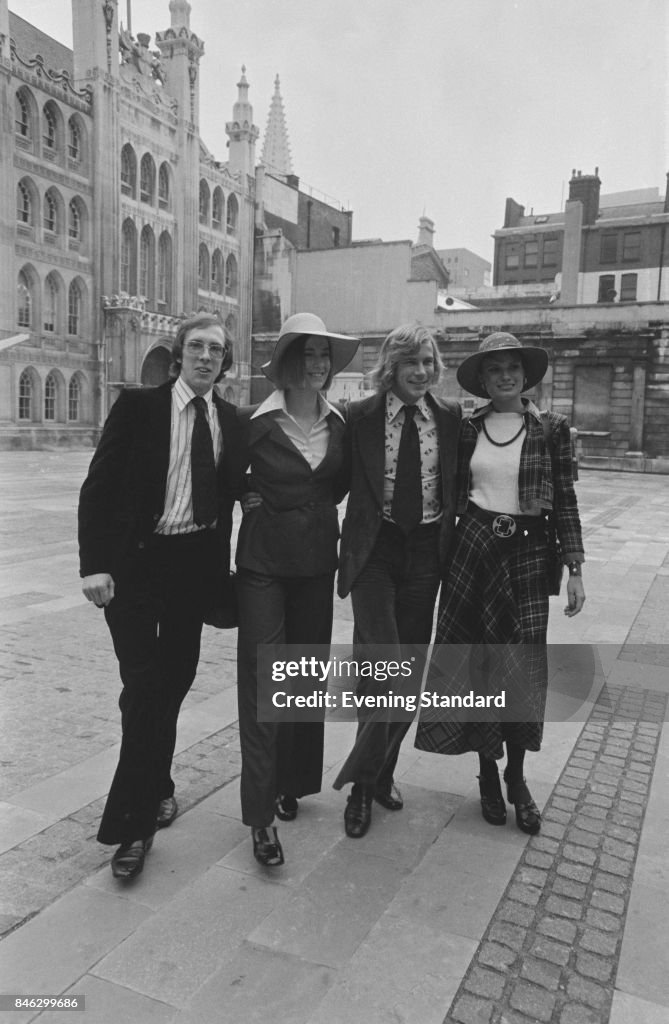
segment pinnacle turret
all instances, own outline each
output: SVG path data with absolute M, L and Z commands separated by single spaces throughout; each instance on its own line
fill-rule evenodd
M 282 98 L 280 92 L 280 81 L 278 73 L 275 79 L 275 89 L 270 108 L 263 146 L 261 161 L 269 171 L 285 176 L 293 174 L 291 153 Z

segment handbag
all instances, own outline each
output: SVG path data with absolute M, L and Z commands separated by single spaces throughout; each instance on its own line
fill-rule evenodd
M 564 571 L 564 563 L 562 549 L 556 526 L 554 511 L 545 512 L 544 520 L 545 522 L 547 553 L 548 589 L 549 595 L 559 595 Z M 547 412 L 542 412 L 541 416 L 545 442 L 550 456 L 552 468 L 554 447 Z

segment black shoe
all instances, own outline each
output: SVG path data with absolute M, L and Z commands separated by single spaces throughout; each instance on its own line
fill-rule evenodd
M 178 811 L 178 806 L 174 795 L 161 800 L 156 821 L 156 826 L 158 829 L 168 827 L 177 815 Z
M 278 839 L 276 827 L 272 826 L 258 828 L 252 828 L 253 850 L 255 858 L 261 865 L 271 867 L 284 865 L 284 857 L 282 847 Z
M 506 784 L 508 802 L 515 806 L 516 823 L 519 829 L 528 835 L 536 835 L 541 829 L 541 814 L 529 791 L 524 778 L 509 781 L 505 771 L 504 776 Z
M 506 805 L 503 798 L 499 777 L 496 773 L 492 778 L 478 775 L 482 815 L 489 824 L 496 826 L 504 826 L 507 819 Z
M 395 784 L 391 783 L 389 787 L 377 787 L 374 792 L 374 799 L 381 805 L 388 810 L 393 811 L 398 811 L 402 809 L 404 805 L 403 799 L 401 793 Z
M 142 872 L 146 855 L 151 848 L 153 841 L 153 835 L 147 839 L 142 839 L 121 845 L 113 855 L 111 861 L 111 868 L 113 877 L 124 880 L 129 880 L 136 877 Z
M 344 815 L 346 836 L 353 838 L 363 837 L 367 832 L 371 823 L 373 792 L 373 787 L 355 784 L 348 799 Z
M 298 802 L 296 797 L 288 794 L 281 794 L 276 797 L 275 804 L 275 813 L 278 818 L 283 821 L 291 821 L 296 819 L 298 811 Z

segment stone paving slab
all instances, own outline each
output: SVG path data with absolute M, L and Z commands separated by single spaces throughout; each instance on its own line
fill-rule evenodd
M 530 839 L 443 1022 L 448 1024 L 608 1024 L 614 991 L 617 964 L 627 915 L 646 924 L 644 942 L 630 940 L 634 960 L 629 966 L 634 985 L 669 1008 L 669 1000 L 655 964 L 644 972 L 643 947 L 650 937 L 650 948 L 662 945 L 661 931 L 666 939 L 667 899 L 651 899 L 659 891 L 638 885 L 630 902 L 631 883 L 667 702 L 667 695 L 608 685 L 582 732 L 546 806 L 541 834 Z

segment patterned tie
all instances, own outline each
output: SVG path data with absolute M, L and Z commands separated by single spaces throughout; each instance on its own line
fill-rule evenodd
M 195 524 L 208 527 L 215 521 L 217 514 L 216 487 L 216 470 L 212 437 L 207 416 L 207 404 L 203 396 L 197 396 L 191 400 L 195 410 L 195 420 L 193 428 L 191 444 L 191 473 L 193 516 Z
M 423 517 L 422 483 L 420 442 L 418 428 L 414 418 L 417 410 L 415 405 L 404 405 L 404 419 L 400 439 L 394 489 L 391 507 L 391 517 L 405 534 L 409 534 L 413 529 L 419 525 Z

